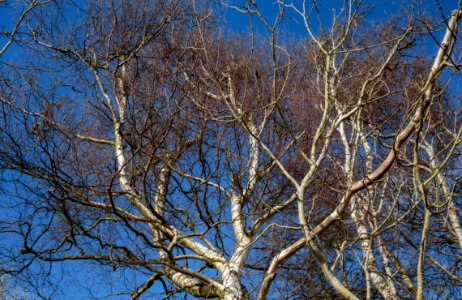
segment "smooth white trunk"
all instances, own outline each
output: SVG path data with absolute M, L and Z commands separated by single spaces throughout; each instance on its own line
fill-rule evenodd
M 361 243 L 361 247 L 364 258 L 365 267 L 368 271 L 370 280 L 374 286 L 385 299 L 399 299 L 394 285 L 391 280 L 387 280 L 386 275 L 378 269 L 375 256 L 372 250 L 371 240 L 367 224 L 367 203 L 360 197 L 354 197 L 352 203 L 352 218 L 356 226 L 357 233 Z

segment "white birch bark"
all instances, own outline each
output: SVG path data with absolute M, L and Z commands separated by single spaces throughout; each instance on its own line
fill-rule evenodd
M 425 142 L 424 141 L 423 148 L 427 153 L 429 158 L 429 163 L 431 167 L 434 172 L 438 172 L 436 179 L 439 186 L 442 190 L 445 201 L 448 207 L 448 215 L 452 229 L 452 231 L 459 245 L 461 251 L 462 253 L 462 230 L 459 219 L 458 214 L 458 209 L 452 199 L 452 196 L 447 182 L 444 176 L 437 168 L 439 164 L 436 157 L 432 146 Z
M 161 169 L 160 173 L 157 193 L 154 198 L 154 208 L 155 214 L 143 203 L 139 193 L 136 189 L 132 187 L 129 181 L 127 171 L 127 163 L 126 156 L 124 152 L 124 145 L 121 131 L 121 127 L 125 120 L 125 109 L 127 102 L 127 98 L 123 81 L 126 75 L 126 68 L 123 64 L 121 74 L 117 81 L 119 92 L 115 91 L 115 100 L 118 112 L 118 115 L 114 115 L 114 146 L 117 164 L 118 176 L 121 189 L 127 196 L 130 201 L 139 211 L 143 216 L 155 222 L 150 223 L 154 243 L 159 246 L 158 253 L 161 260 L 169 261 L 168 253 L 162 249 L 167 246 L 164 240 L 164 233 L 167 232 L 172 236 L 179 238 L 183 236 L 179 231 L 170 226 L 163 225 L 159 218 L 163 217 L 170 172 L 166 165 Z M 223 291 L 222 285 L 212 279 L 207 283 L 194 278 L 182 272 L 178 271 L 181 267 L 176 269 L 167 265 L 164 271 L 165 275 L 171 279 L 174 283 L 192 295 L 205 298 L 221 296 Z M 214 251 L 189 238 L 185 239 L 181 238 L 181 242 L 199 255 L 203 256 L 213 265 L 219 270 L 223 271 L 223 257 Z M 106 99 L 110 99 L 108 95 L 103 88 L 102 91 Z
M 370 280 L 374 286 L 385 299 L 398 299 L 396 289 L 392 281 L 390 280 L 378 269 L 375 255 L 372 249 L 372 239 L 368 227 L 368 213 L 370 205 L 368 195 L 355 194 L 352 198 L 350 203 L 351 217 L 356 227 L 357 236 L 360 241 L 363 258 L 364 267 L 368 276 L 365 277 Z M 351 176 L 352 172 L 352 165 L 354 165 L 354 158 L 352 158 L 350 147 L 350 142 L 345 131 L 344 122 L 338 127 L 344 149 L 345 155 L 345 162 L 343 168 L 346 176 Z M 366 157 L 366 177 L 373 171 L 373 153 L 362 131 L 363 129 L 358 120 L 356 127 L 356 131 L 364 150 Z
M 259 136 L 258 128 L 251 118 L 243 125 L 247 127 L 249 138 L 249 156 L 247 165 L 248 171 L 248 180 L 242 195 L 238 195 L 233 192 L 230 200 L 231 204 L 231 209 L 232 225 L 236 242 L 234 252 L 226 265 L 222 274 L 223 280 L 224 292 L 223 299 L 228 300 L 239 300 L 247 298 L 247 292 L 241 282 L 241 277 L 244 264 L 249 254 L 252 239 L 248 235 L 245 230 L 245 218 L 242 205 L 245 197 L 250 197 L 256 186 L 257 181 L 260 151 L 258 136 Z M 237 107 L 232 89 L 230 89 L 230 93 L 233 107 L 239 114 L 241 110 Z

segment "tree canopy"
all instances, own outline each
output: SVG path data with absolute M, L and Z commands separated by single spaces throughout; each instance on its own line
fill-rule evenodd
M 457 299 L 462 297 L 462 245 L 460 181 L 461 157 L 460 85 L 461 52 L 459 20 L 462 16 L 461 1 L 443 5 L 436 0 L 399 5 L 374 1 L 255 1 L 117 0 L 71 1 L 34 0 L 30 1 L 0 1 L 5 16 L 0 41 L 0 290 L 4 298 L 68 298 L 71 290 L 76 298 L 147 299 L 151 298 L 224 299 Z

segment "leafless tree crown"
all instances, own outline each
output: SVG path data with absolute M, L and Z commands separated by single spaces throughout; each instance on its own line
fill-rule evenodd
M 135 0 L 59 1 L 35 0 L 31 1 L 0 1 L 0 12 L 7 16 L 0 38 L 0 293 L 19 298 L 34 294 L 44 298 L 62 298 L 62 285 L 77 280 L 82 297 L 161 298 L 183 297 L 232 300 L 255 299 L 462 299 L 462 242 L 460 185 L 461 171 L 460 71 L 462 58 L 459 37 L 460 2 L 423 4 L 413 3 L 406 7 L 355 0 L 332 3 L 328 1 L 231 1 Z M 7 290 L 16 283 L 20 292 Z

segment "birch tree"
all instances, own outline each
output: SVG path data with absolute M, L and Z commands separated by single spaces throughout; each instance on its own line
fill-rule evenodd
M 5 67 L 1 86 L 0 155 L 4 217 L 0 217 L 0 232 L 5 236 L 0 269 L 23 280 L 35 278 L 51 282 L 57 265 L 64 269 L 75 261 L 94 264 L 106 275 L 121 274 L 107 291 L 88 290 L 93 297 L 114 296 L 137 298 L 189 296 L 194 298 L 249 299 L 342 297 L 347 299 L 378 298 L 389 299 L 460 296 L 462 236 L 460 221 L 459 177 L 460 125 L 456 83 L 459 70 L 458 22 L 462 14 L 456 3 L 448 15 L 440 14 L 431 22 L 416 6 L 387 19 L 372 23 L 367 2 L 348 1 L 327 16 L 320 3 L 303 1 L 278 1 L 269 8 L 257 1 L 211 3 L 195 1 L 95 1 L 77 3 L 70 1 L 52 2 L 45 6 L 32 1 L 20 40 L 9 37 L 25 58 Z M 250 19 L 249 34 L 233 33 L 224 25 L 223 15 L 230 10 Z M 294 21 L 302 38 L 292 39 L 282 31 Z M 55 281 L 42 297 L 49 297 L 60 287 Z M 39 294 L 38 282 L 28 282 Z

